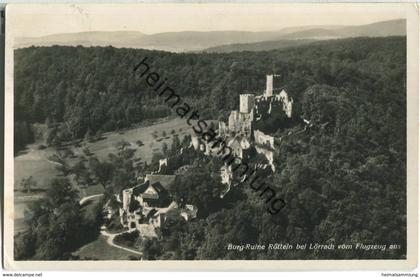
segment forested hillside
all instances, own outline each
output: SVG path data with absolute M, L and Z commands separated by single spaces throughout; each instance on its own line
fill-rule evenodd
M 401 83 L 405 70 L 405 37 L 393 37 L 389 38 L 361 38 L 322 42 L 312 45 L 283 50 L 264 52 L 241 52 L 226 54 L 176 54 L 164 52 L 132 49 L 117 49 L 110 47 L 34 47 L 15 50 L 15 86 L 16 150 L 21 149 L 31 138 L 28 123 L 39 122 L 47 122 L 50 128 L 49 144 L 93 134 L 122 128 L 146 119 L 167 116 L 170 111 L 147 85 L 135 78 L 132 68 L 145 57 L 153 69 L 168 79 L 167 83 L 199 110 L 202 117 L 215 118 L 238 106 L 238 94 L 250 91 L 262 91 L 265 87 L 265 74 L 272 72 L 282 75 L 280 79 L 276 80 L 278 85 L 287 85 L 291 94 L 298 100 L 306 89 L 315 84 L 324 84 L 341 88 L 346 88 L 358 95 L 357 91 L 367 91 L 369 95 L 357 96 L 369 98 L 374 92 L 392 102 L 402 101 L 401 94 L 404 90 Z M 398 90 L 398 97 L 390 98 L 389 90 Z
M 265 88 L 265 74 L 273 72 L 281 75 L 279 83 L 287 86 L 296 103 L 297 115 L 309 120 L 314 126 L 298 134 L 285 137 L 280 144 L 276 159 L 276 172 L 265 181 L 275 186 L 286 202 L 286 207 L 276 216 L 269 215 L 260 196 L 246 187 L 239 187 L 222 206 L 216 205 L 195 222 L 173 226 L 168 230 L 165 245 L 157 243 L 150 246 L 146 256 L 151 259 L 354 259 L 405 258 L 406 247 L 406 41 L 404 37 L 360 38 L 321 42 L 289 49 L 261 52 L 237 52 L 226 54 L 175 54 L 155 51 L 107 48 L 59 47 L 21 49 L 15 52 L 15 116 L 20 128 L 14 129 L 18 148 L 24 145 L 25 125 L 35 122 L 47 122 L 51 129 L 50 142 L 82 137 L 87 134 L 118 129 L 143 120 L 168 115 L 170 111 L 147 85 L 134 76 L 133 67 L 146 56 L 151 68 L 167 79 L 169 84 L 205 117 L 215 119 L 238 107 L 239 93 L 261 91 Z M 330 243 L 399 244 L 402 248 L 386 251 L 347 250 L 289 251 L 226 251 L 227 243 Z M 184 183 L 184 197 L 200 203 L 204 198 L 199 196 L 210 186 L 217 183 L 206 170 L 193 168 L 184 176 L 192 180 L 208 174 L 205 182 Z M 174 250 L 166 253 L 162 248 Z
M 294 40 L 286 40 L 266 41 L 251 43 L 242 43 L 232 44 L 217 46 L 205 49 L 206 50 L 202 52 L 213 53 L 226 53 L 242 51 L 265 51 L 295 47 L 302 45 L 311 44 L 309 43 L 314 42 L 317 40 L 309 39 L 296 39 Z

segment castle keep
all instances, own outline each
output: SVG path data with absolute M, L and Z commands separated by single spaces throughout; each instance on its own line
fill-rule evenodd
M 231 111 L 227 123 L 220 121 L 218 123 L 218 136 L 222 138 L 230 148 L 233 156 L 246 160 L 252 153 L 257 153 L 262 155 L 267 159 L 267 164 L 260 164 L 259 167 L 264 168 L 270 168 L 275 171 L 274 161 L 275 143 L 275 138 L 272 134 L 267 134 L 257 128 L 256 123 L 271 117 L 274 111 L 283 113 L 286 119 L 291 119 L 293 114 L 293 100 L 288 94 L 286 88 L 282 87 L 276 89 L 273 82 L 276 75 L 266 75 L 266 89 L 262 95 L 257 95 L 249 93 L 245 94 L 240 94 L 239 101 L 239 111 L 235 110 Z M 220 156 L 220 148 L 214 146 L 214 144 L 201 139 L 193 134 L 192 139 L 192 145 L 197 150 L 203 151 L 205 155 L 216 156 Z M 229 185 L 225 193 L 229 192 L 229 188 L 232 178 L 232 169 L 230 165 L 221 168 L 222 183 Z
M 275 108 L 278 108 L 282 110 L 288 118 L 292 118 L 293 104 L 293 99 L 288 94 L 285 88 L 274 89 L 273 83 L 275 75 L 266 75 L 266 89 L 264 94 L 255 96 L 254 94 L 241 94 L 240 97 L 239 111 L 235 110 L 231 111 L 229 116 L 227 130 L 224 123 L 219 124 L 219 134 L 224 134 L 228 131 L 232 133 L 239 134 L 251 139 L 253 128 L 253 122 L 261 120 L 264 115 L 270 115 Z M 281 91 L 276 95 L 275 90 Z

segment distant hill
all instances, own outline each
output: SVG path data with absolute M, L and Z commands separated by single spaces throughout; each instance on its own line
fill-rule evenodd
M 406 36 L 406 24 L 405 20 L 392 20 L 390 21 L 386 21 L 374 23 L 366 25 L 356 26 L 348 26 L 334 29 L 318 28 L 304 30 L 291 33 L 282 36 L 282 39 L 327 39 L 336 38 L 359 37 L 363 36 L 370 37 L 402 36 Z
M 143 39 L 145 35 L 139 32 L 133 31 L 123 31 L 107 32 L 94 31 L 90 32 L 58 34 L 40 37 L 29 37 L 17 38 L 14 45 L 18 48 L 28 47 L 32 45 L 37 46 L 50 46 L 54 45 L 71 46 L 81 45 L 84 46 L 105 46 L 114 45 L 117 47 L 122 47 L 125 45 L 129 45 Z
M 393 20 L 358 26 L 316 26 L 290 27 L 282 29 L 278 31 L 266 32 L 231 31 L 216 31 L 204 32 L 192 31 L 159 33 L 150 35 L 134 31 L 119 31 L 109 32 L 99 31 L 76 33 L 59 34 L 40 37 L 17 38 L 15 42 L 15 48 L 22 48 L 32 46 L 50 46 L 54 45 L 69 46 L 113 46 L 119 48 L 139 48 L 177 52 L 205 51 L 212 52 L 252 51 L 269 50 L 282 48 L 299 45 L 306 44 L 312 40 L 318 40 L 364 36 L 371 37 L 394 36 L 403 36 L 406 34 L 405 25 L 405 20 Z
M 253 43 L 246 43 L 221 45 L 203 50 L 203 52 L 218 53 L 227 53 L 237 51 L 265 51 L 303 45 L 319 40 L 336 39 L 354 37 L 376 37 L 399 36 L 406 36 L 406 29 L 405 20 L 392 20 L 359 26 L 343 27 L 332 26 L 327 28 L 320 28 L 322 27 L 301 29 L 296 28 L 292 29 L 287 29 L 288 33 L 280 36 L 277 40 L 265 41 Z M 286 33 L 286 29 L 282 31 Z
M 282 49 L 292 47 L 308 44 L 318 40 L 306 39 L 297 39 L 295 40 L 287 40 L 267 41 L 252 43 L 235 44 L 231 44 L 213 47 L 206 49 L 201 52 L 216 53 L 228 53 L 238 51 L 266 51 L 278 49 Z
M 54 45 L 65 46 L 75 46 L 79 45 L 86 46 L 113 46 L 119 48 L 141 48 L 155 50 L 163 50 L 173 52 L 185 52 L 201 50 L 223 44 L 246 43 L 250 43 L 271 40 L 277 38 L 283 34 L 280 32 L 256 32 L 234 31 L 222 31 L 200 32 L 193 31 L 175 32 L 171 32 L 148 35 L 138 32 L 107 32 L 98 31 L 94 32 L 87 32 L 51 35 L 42 37 L 18 38 L 15 43 L 16 48 L 22 48 L 32 46 L 50 46 Z

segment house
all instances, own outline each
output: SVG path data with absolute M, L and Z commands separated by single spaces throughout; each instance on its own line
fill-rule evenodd
M 157 237 L 159 232 L 155 229 L 162 227 L 168 219 L 179 220 L 190 220 L 196 217 L 197 211 L 195 207 L 191 205 L 186 205 L 180 208 L 173 198 L 171 194 L 176 175 L 147 174 L 144 182 L 131 188 L 121 191 L 122 197 L 117 196 L 117 200 L 122 198 L 120 212 L 120 220 L 122 225 L 130 230 L 136 229 L 140 232 L 140 236 L 152 238 Z
M 156 174 L 146 174 L 145 179 L 145 181 L 148 181 L 153 184 L 154 183 L 159 183 L 162 187 L 168 191 L 172 191 L 173 189 L 173 187 L 172 186 L 175 181 L 176 177 L 176 175 L 172 175 Z

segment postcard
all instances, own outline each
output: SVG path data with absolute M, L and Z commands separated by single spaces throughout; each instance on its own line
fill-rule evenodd
M 12 270 L 249 270 L 274 271 L 297 270 L 359 270 L 363 269 L 408 270 L 417 267 L 418 207 L 418 174 L 419 10 L 415 4 L 343 4 L 321 3 L 315 4 L 237 3 L 82 4 L 10 4 L 6 8 L 5 54 L 4 266 Z

